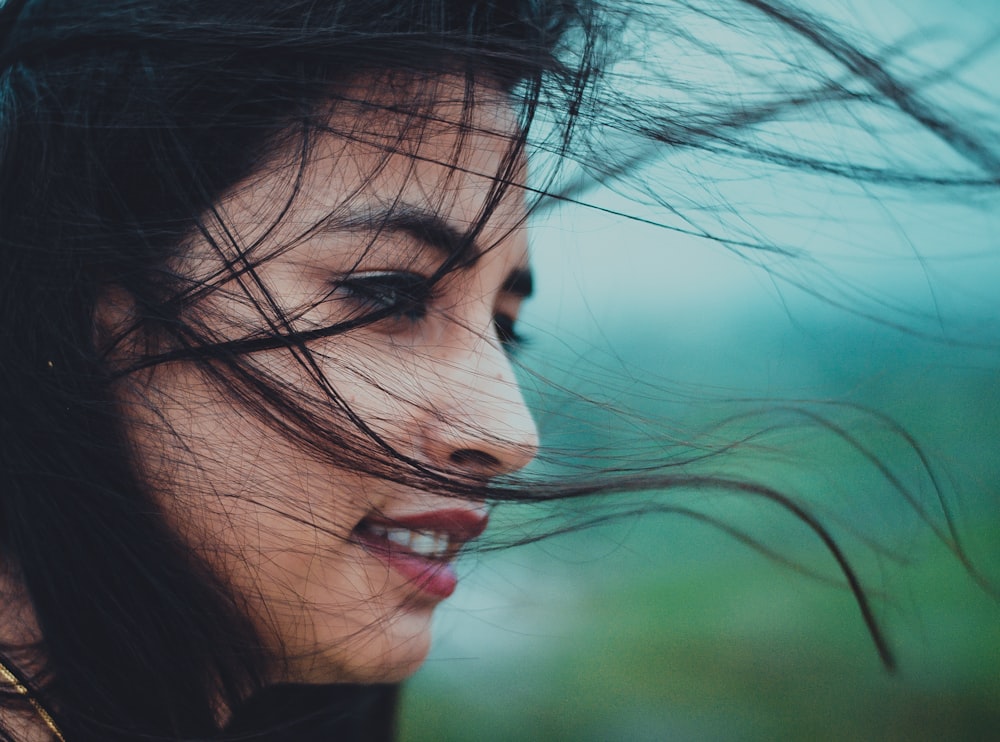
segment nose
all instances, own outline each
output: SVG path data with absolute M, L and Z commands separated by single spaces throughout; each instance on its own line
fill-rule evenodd
M 433 383 L 440 388 L 425 397 L 427 405 L 419 436 L 422 455 L 434 466 L 468 476 L 491 477 L 518 471 L 535 458 L 539 445 L 537 427 L 525 401 L 508 355 L 494 339 L 480 337 L 464 349 L 456 347 L 441 360 Z

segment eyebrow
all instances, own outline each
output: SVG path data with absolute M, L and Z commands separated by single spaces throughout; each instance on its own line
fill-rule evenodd
M 452 262 L 474 262 L 483 253 L 472 236 L 432 211 L 412 204 L 396 203 L 390 206 L 373 208 L 329 216 L 317 225 L 315 232 L 358 231 L 373 231 L 379 233 L 402 232 L 439 251 Z
M 381 233 L 402 232 L 441 252 L 450 262 L 471 266 L 484 253 L 471 234 L 460 229 L 433 211 L 412 204 L 397 203 L 390 206 L 372 208 L 340 215 L 331 215 L 317 225 L 315 232 L 372 230 Z M 513 268 L 502 285 L 501 290 L 518 298 L 528 298 L 533 294 L 534 286 L 532 270 L 527 265 Z

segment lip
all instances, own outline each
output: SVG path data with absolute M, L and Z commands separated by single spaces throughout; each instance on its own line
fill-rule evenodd
M 458 579 L 451 562 L 465 543 L 481 535 L 488 525 L 488 514 L 482 510 L 455 509 L 444 510 L 397 516 L 382 514 L 366 517 L 362 522 L 384 527 L 440 534 L 448 536 L 450 547 L 445 558 L 429 558 L 416 553 L 405 547 L 380 538 L 375 538 L 363 528 L 355 529 L 354 538 L 365 550 L 418 588 L 421 592 L 438 599 L 448 598 L 457 587 Z

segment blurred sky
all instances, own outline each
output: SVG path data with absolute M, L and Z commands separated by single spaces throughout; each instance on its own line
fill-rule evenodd
M 752 316 L 754 323 L 780 329 L 785 314 L 793 325 L 818 312 L 824 320 L 848 322 L 851 311 L 945 340 L 993 345 L 1000 336 L 996 288 L 1000 280 L 1000 210 L 997 195 L 959 189 L 919 191 L 865 186 L 793 174 L 773 174 L 763 180 L 750 164 L 744 172 L 723 171 L 711 188 L 687 175 L 683 156 L 648 169 L 649 179 L 662 184 L 664 193 L 676 193 L 682 208 L 701 199 L 721 211 L 728 206 L 764 241 L 801 250 L 800 259 L 790 260 L 747 252 L 740 256 L 715 243 L 592 210 L 567 207 L 537 221 L 533 235 L 533 258 L 539 278 L 538 297 L 527 307 L 526 322 L 566 329 L 597 322 L 612 332 L 638 324 L 655 327 L 669 335 L 730 333 L 733 324 Z M 931 89 L 929 98 L 947 89 L 946 104 L 1000 99 L 1000 46 L 995 34 L 1000 25 L 1000 4 L 992 0 L 837 1 L 818 3 L 822 10 L 878 38 L 905 40 L 908 60 L 901 69 L 948 66 L 992 41 L 991 51 L 975 54 L 945 87 Z M 910 153 L 915 163 L 951 165 L 950 155 L 931 137 L 898 135 L 890 144 L 897 152 Z M 641 209 L 608 191 L 586 193 L 585 201 L 653 220 L 665 219 L 661 209 Z M 861 132 L 842 127 L 832 130 L 829 151 L 862 152 L 870 146 Z M 812 291 L 850 311 L 835 310 L 809 295 Z M 998 121 L 986 123 L 996 133 Z

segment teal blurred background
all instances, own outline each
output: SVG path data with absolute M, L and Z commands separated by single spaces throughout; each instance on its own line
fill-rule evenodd
M 671 515 L 643 515 L 524 547 L 468 556 L 459 593 L 439 609 L 434 652 L 406 691 L 402 739 L 415 740 L 991 740 L 1000 738 L 1000 602 L 989 596 L 897 493 L 852 452 L 821 431 L 796 428 L 768 439 L 773 445 L 745 449 L 721 467 L 801 495 L 837 530 L 866 583 L 900 666 L 895 676 L 884 670 L 848 591 L 774 562 L 715 529 Z M 693 371 L 697 354 L 706 364 L 679 399 L 666 395 L 655 411 L 646 393 L 633 400 L 619 391 L 616 405 L 640 404 L 648 417 L 660 412 L 673 424 L 694 431 L 700 417 L 735 404 L 709 400 L 735 375 L 748 390 L 758 384 L 776 393 L 794 373 L 803 396 L 870 403 L 892 414 L 918 438 L 943 475 L 942 491 L 974 563 L 996 586 L 1000 581 L 1000 456 L 1000 375 L 985 354 L 918 342 L 846 317 L 841 324 L 815 326 L 800 315 L 796 323 L 742 318 L 713 334 L 669 344 L 661 365 L 668 369 L 673 352 Z M 799 523 L 764 505 L 722 496 L 703 508 L 752 533 L 797 564 L 836 578 L 830 557 Z M 911 453 L 864 421 L 853 426 L 907 482 L 938 526 L 942 521 L 933 493 Z M 653 366 L 639 321 L 630 335 L 616 331 L 620 367 Z M 552 424 L 583 419 L 580 404 L 569 401 Z M 890 552 L 879 555 L 853 535 L 856 527 Z M 491 532 L 501 538 L 520 515 L 514 511 Z M 566 513 L 552 513 L 549 523 L 560 526 Z
M 695 471 L 764 481 L 803 502 L 829 526 L 858 570 L 900 665 L 895 675 L 886 672 L 832 558 L 804 525 L 767 502 L 717 493 L 674 492 L 616 497 L 613 512 L 683 507 L 721 520 L 775 553 L 772 559 L 694 518 L 649 511 L 522 547 L 467 554 L 459 592 L 438 611 L 433 655 L 406 688 L 401 725 L 404 742 L 531 740 L 842 740 L 1000 740 L 1000 602 L 988 592 L 1000 588 L 1000 222 L 998 198 L 969 192 L 900 192 L 780 173 L 714 172 L 715 163 L 673 161 L 650 165 L 645 175 L 658 191 L 730 205 L 709 214 L 773 244 L 796 246 L 797 257 L 729 251 L 716 244 L 584 208 L 555 210 L 536 220 L 531 239 L 539 295 L 526 306 L 520 326 L 531 340 L 518 361 L 547 446 L 589 452 L 576 463 L 675 457 L 742 443 L 695 466 Z M 947 23 L 950 30 L 917 44 L 927 62 L 947 63 L 1000 23 L 1000 7 L 973 1 L 835 5 L 881 34 L 902 36 L 917 22 Z M 486 542 L 500 544 L 609 513 L 600 502 L 496 512 Z M 996 93 L 996 48 L 960 73 L 964 84 Z M 596 190 L 585 199 L 605 208 L 659 219 L 656 210 L 638 211 L 625 195 Z M 951 523 L 984 588 L 948 545 Z M 901 431 L 867 409 L 892 417 L 932 463 L 930 473 Z M 559 471 L 553 462 L 541 461 L 538 472 Z M 854 436 L 865 450 L 844 443 Z

